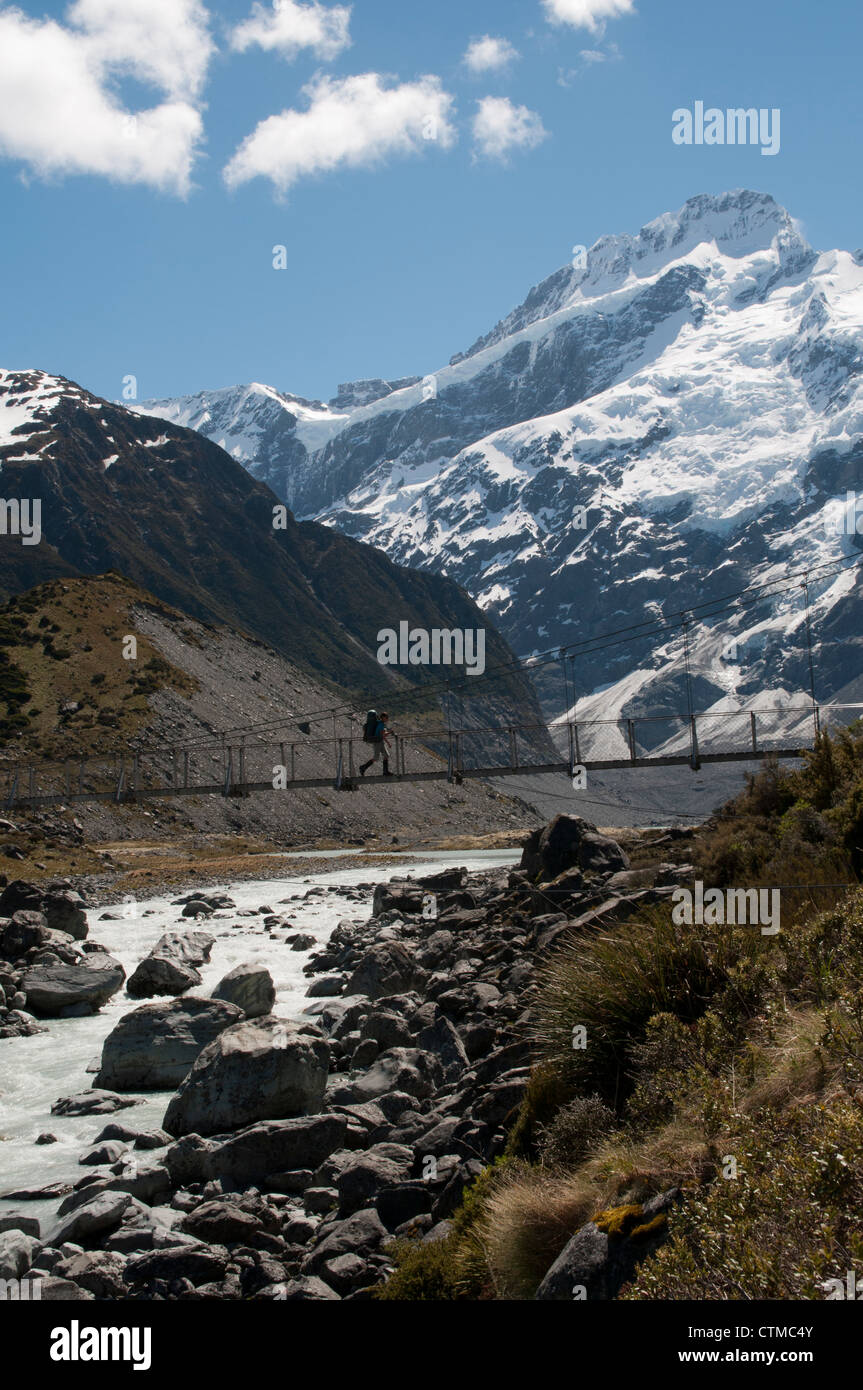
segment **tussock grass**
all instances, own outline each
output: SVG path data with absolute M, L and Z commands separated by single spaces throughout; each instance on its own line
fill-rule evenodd
M 452 1252 L 472 1272 L 455 1297 L 531 1298 L 551 1264 L 578 1228 L 605 1210 L 635 1204 L 674 1185 L 682 1189 L 682 1203 L 670 1213 L 668 1242 L 641 1264 L 624 1298 L 677 1299 L 825 1298 L 825 1282 L 852 1269 L 863 1280 L 863 890 L 857 885 L 863 871 L 863 731 L 855 729 L 821 739 L 803 767 L 787 774 L 770 764 L 694 838 L 696 873 L 709 886 L 782 887 L 782 930 L 766 938 L 754 927 L 673 924 L 670 909 L 657 908 L 624 925 L 572 938 L 543 968 L 533 1017 L 540 1060 L 509 1142 L 510 1160 L 472 1195 L 468 1242 L 454 1234 Z M 587 1030 L 587 1048 L 573 1047 L 573 1028 Z

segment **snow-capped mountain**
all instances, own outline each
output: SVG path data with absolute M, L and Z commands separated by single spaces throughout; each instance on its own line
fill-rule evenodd
M 579 263 L 554 272 L 489 333 L 429 377 L 344 391 L 327 407 L 251 387 L 140 407 L 199 428 L 233 452 L 232 437 L 243 441 L 235 457 L 269 480 L 297 511 L 378 546 L 399 562 L 446 573 L 469 590 L 523 655 L 588 638 L 643 620 L 679 612 L 858 549 L 854 495 L 863 485 L 863 256 L 843 251 L 814 252 L 786 211 L 767 195 L 739 190 L 719 196 L 700 196 L 643 227 L 637 235 L 602 237 Z M 731 615 L 693 623 L 691 653 L 697 707 L 739 701 L 764 688 L 792 695 L 809 687 L 804 607 L 797 586 Z M 611 713 L 681 706 L 682 638 L 661 633 L 649 640 L 621 642 L 576 663 L 579 692 L 603 692 L 597 706 Z M 863 669 L 857 571 L 811 578 L 819 696 L 854 693 Z M 545 683 L 548 699 L 561 706 L 563 687 L 555 691 Z M 280 446 L 280 420 L 291 446 Z
M 401 696 L 410 711 L 439 708 L 441 672 L 434 664 L 380 663 L 378 630 L 391 625 L 431 630 L 482 631 L 488 668 L 499 673 L 473 706 L 474 726 L 508 724 L 528 710 L 537 725 L 541 717 L 531 683 L 514 667 L 513 654 L 471 598 L 446 576 L 398 567 L 380 552 L 312 521 L 300 523 L 288 513 L 276 527 L 274 514 L 283 512 L 273 491 L 200 433 L 136 413 L 95 396 L 68 380 L 39 370 L 0 369 L 0 463 L 4 500 L 0 510 L 0 602 L 50 580 L 118 572 L 162 601 L 206 623 L 225 625 L 274 648 L 323 685 L 363 707 L 367 696 L 386 694 L 390 709 Z M 468 674 L 452 670 L 456 701 Z M 548 754 L 547 738 L 533 743 Z M 58 663 L 59 692 L 66 680 Z

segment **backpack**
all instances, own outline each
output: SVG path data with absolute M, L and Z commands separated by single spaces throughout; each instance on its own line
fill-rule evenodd
M 373 710 L 368 710 L 366 717 L 362 737 L 363 741 L 367 743 L 374 743 L 379 721 L 377 712 Z

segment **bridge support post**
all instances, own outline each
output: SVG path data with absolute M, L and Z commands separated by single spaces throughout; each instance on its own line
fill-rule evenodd
M 230 796 L 231 791 L 233 772 L 233 750 L 227 746 L 226 753 L 225 778 L 223 792 L 224 797 Z
M 509 731 L 510 737 L 510 764 L 513 769 L 518 769 L 519 765 L 518 760 L 517 733 L 515 728 L 511 727 Z
M 28 795 L 31 800 L 35 799 L 36 779 L 35 769 L 33 765 L 30 765 L 29 769 L 28 784 Z
M 16 770 L 6 802 L 6 809 L 9 810 L 16 800 L 19 780 L 19 772 Z
M 751 740 L 752 750 L 755 755 L 758 751 L 757 744 L 756 721 L 756 716 L 755 712 L 750 712 Z
M 114 799 L 118 804 L 122 800 L 125 783 L 125 760 L 121 760 L 119 774 Z
M 635 763 L 637 759 L 637 751 L 636 744 L 634 719 L 627 719 L 628 733 L 628 737 L 630 756 L 631 761 Z
M 356 776 L 354 757 L 354 741 L 352 736 L 348 741 L 348 774 L 352 789 L 354 789 L 354 784 Z
M 139 755 L 136 753 L 133 758 L 132 777 L 132 789 L 133 795 L 137 793 L 139 786 L 140 766 Z
M 343 782 L 343 743 L 342 739 L 338 739 L 338 745 L 337 766 L 335 784 L 335 789 L 341 790 Z
M 580 752 L 578 728 L 577 722 L 574 722 L 573 727 L 575 746 L 575 761 L 577 765 L 581 765 L 582 761 Z
M 691 757 L 690 764 L 693 771 L 700 771 L 700 766 L 697 731 L 696 718 L 693 714 L 690 719 L 691 745 Z
M 245 795 L 245 743 L 242 741 L 239 751 L 239 787 L 241 795 Z

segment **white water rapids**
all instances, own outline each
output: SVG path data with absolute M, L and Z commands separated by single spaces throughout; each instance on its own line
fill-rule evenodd
M 191 889 L 137 902 L 135 918 L 100 922 L 101 906 L 88 911 L 89 937 L 107 948 L 124 966 L 128 978 L 165 931 L 179 926 L 206 931 L 216 939 L 209 963 L 201 967 L 202 986 L 191 992 L 207 996 L 229 970 L 249 961 L 269 969 L 277 994 L 274 1014 L 297 1019 L 312 1002 L 305 997 L 311 979 L 302 972 L 311 952 L 325 944 L 339 920 L 369 918 L 372 890 L 364 891 L 360 902 L 329 893 L 303 900 L 309 889 L 383 881 L 397 875 L 419 877 L 456 864 L 476 871 L 517 862 L 519 852 L 503 851 L 432 852 L 391 865 L 370 865 L 297 878 L 231 883 L 200 889 L 204 893 L 226 892 L 237 906 L 206 919 L 185 919 L 172 903 Z M 148 1001 L 130 1000 L 123 989 L 97 1014 L 84 1018 L 39 1021 L 48 1031 L 32 1037 L 0 1040 L 0 1191 L 41 1187 L 54 1182 L 72 1182 L 96 1169 L 79 1166 L 78 1159 L 104 1127 L 113 1121 L 138 1129 L 159 1128 L 171 1093 L 151 1093 L 138 1097 L 141 1103 L 107 1116 L 60 1117 L 49 1113 L 56 1099 L 90 1089 L 94 1077 L 88 1066 L 100 1058 L 103 1041 L 122 1015 Z M 313 934 L 316 944 L 307 951 L 294 951 L 282 940 L 270 939 L 262 917 L 239 917 L 236 913 L 265 906 L 287 917 L 295 930 Z M 54 1211 L 54 1201 L 0 1201 L 0 1214 L 14 1209 L 38 1217 Z M 57 1136 L 57 1143 L 36 1146 L 35 1139 L 45 1131 Z M 234 921 L 243 923 L 244 930 L 231 929 Z M 106 909 L 121 913 L 122 905 Z M 281 901 L 299 894 L 297 901 Z

